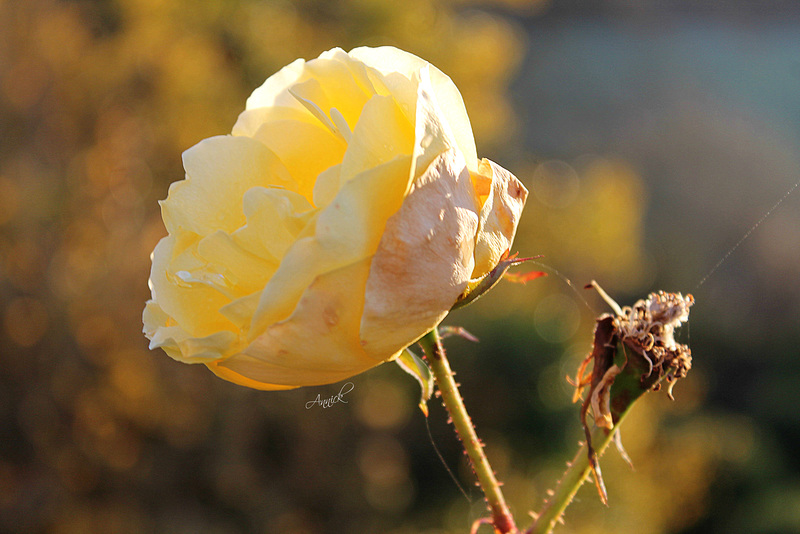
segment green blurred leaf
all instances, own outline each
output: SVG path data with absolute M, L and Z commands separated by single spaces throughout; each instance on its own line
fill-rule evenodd
M 419 382 L 421 389 L 421 395 L 419 407 L 427 418 L 428 412 L 427 401 L 431 398 L 434 388 L 434 383 L 432 374 L 430 369 L 425 361 L 410 350 L 407 347 L 395 361 L 401 369 L 413 377 Z

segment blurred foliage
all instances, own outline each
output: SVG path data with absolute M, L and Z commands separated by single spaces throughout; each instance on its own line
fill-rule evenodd
M 508 164 L 532 191 L 516 244 L 523 255 L 544 254 L 541 268 L 554 274 L 523 287 L 501 284 L 491 295 L 447 320 L 475 332 L 482 343 L 448 340 L 467 404 L 520 523 L 541 500 L 575 449 L 581 430 L 565 377 L 589 350 L 594 316 L 604 308 L 592 294 L 572 290 L 552 269 L 556 267 L 580 286 L 595 277 L 622 302 L 643 296 L 663 275 L 656 265 L 663 253 L 645 246 L 645 228 L 653 198 L 637 163 L 613 153 L 588 156 L 565 145 L 560 155 L 526 154 L 520 114 L 507 92 L 526 55 L 546 61 L 535 49 L 525 51 L 525 23 L 549 12 L 550 2 L 525 0 L 380 2 L 371 0 L 302 1 L 0 0 L 0 366 L 0 532 L 128 532 L 461 533 L 485 511 L 442 409 L 433 402 L 430 421 L 433 438 L 471 496 L 471 504 L 458 493 L 433 450 L 416 403 L 417 385 L 390 365 L 356 377 L 348 402 L 329 409 L 304 409 L 307 400 L 337 393 L 342 385 L 277 393 L 252 392 L 217 379 L 203 368 L 178 364 L 160 353 L 150 353 L 140 330 L 150 252 L 164 232 L 156 202 L 183 173 L 179 153 L 203 138 L 228 132 L 249 93 L 273 72 L 297 57 L 311 58 L 334 46 L 394 44 L 430 60 L 453 78 L 464 95 L 481 153 Z M 716 341 L 710 320 L 694 330 L 696 368 L 676 390 L 675 404 L 655 396 L 636 407 L 624 430 L 625 444 L 637 468 L 632 474 L 613 452 L 602 459 L 612 507 L 605 510 L 587 487 L 567 513 L 569 532 L 758 532 L 753 516 L 770 516 L 777 532 L 797 528 L 798 492 L 786 436 L 798 432 L 795 410 L 758 391 L 793 396 L 798 372 L 785 355 L 798 353 L 788 338 L 775 337 L 767 348 L 789 368 L 759 373 L 760 389 L 735 387 L 752 375 L 749 354 L 737 340 Z M 723 386 L 701 361 L 719 351 L 738 364 Z M 741 508 L 729 518 L 729 504 L 714 495 L 740 499 Z M 780 432 L 766 432 L 756 414 Z M 773 265 L 788 277 L 787 260 Z M 782 247 L 764 249 L 791 259 Z M 549 126 L 531 119 L 543 136 Z

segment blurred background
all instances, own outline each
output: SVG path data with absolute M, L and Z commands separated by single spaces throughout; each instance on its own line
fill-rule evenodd
M 680 338 L 692 346 L 695 368 L 675 389 L 676 402 L 656 393 L 638 403 L 623 429 L 623 440 L 637 470 L 631 471 L 612 450 L 601 460 L 612 504 L 604 509 L 591 486 L 584 486 L 556 533 L 788 533 L 800 530 L 800 192 L 788 197 L 707 279 L 708 273 L 800 178 L 800 6 L 793 1 L 536 1 L 210 0 L 0 0 L 0 533 L 464 533 L 485 510 L 442 407 L 432 401 L 429 421 L 433 438 L 468 494 L 462 496 L 435 454 L 417 404 L 418 385 L 391 364 L 356 377 L 347 404 L 306 410 L 305 402 L 337 393 L 342 384 L 274 393 L 253 391 L 219 380 L 202 367 L 184 365 L 148 348 L 140 329 L 152 249 L 164 232 L 157 203 L 183 174 L 180 153 L 205 137 L 229 132 L 250 91 L 295 57 L 311 58 L 334 46 L 394 44 L 428 59 L 450 75 L 462 90 L 480 151 L 514 172 L 532 190 L 515 245 L 522 255 L 544 254 L 537 267 L 552 274 L 522 286 L 503 284 L 479 302 L 450 316 L 445 323 L 465 326 L 481 340 L 477 345 L 455 337 L 446 343 L 468 407 L 519 523 L 525 526 L 576 450 L 581 428 L 566 380 L 590 348 L 594 317 L 608 309 L 592 291 L 574 290 L 594 278 L 623 305 L 658 289 L 693 293 L 697 302 Z

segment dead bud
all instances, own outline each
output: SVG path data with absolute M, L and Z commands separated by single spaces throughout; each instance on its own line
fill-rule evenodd
M 595 451 L 592 446 L 591 431 L 587 419 L 590 410 L 595 426 L 615 433 L 614 441 L 623 458 L 630 464 L 630 460 L 623 448 L 616 425 L 620 417 L 643 393 L 660 389 L 662 382 L 666 382 L 668 394 L 672 399 L 672 388 L 678 379 L 685 377 L 691 366 L 691 352 L 687 345 L 676 343 L 674 336 L 675 330 L 688 320 L 689 309 L 695 302 L 691 295 L 684 296 L 679 293 L 656 292 L 630 306 L 621 307 L 593 281 L 586 288 L 595 288 L 616 314 L 602 314 L 597 320 L 592 351 L 580 365 L 574 379 L 567 379 L 575 388 L 574 401 L 582 399 L 584 390 L 589 390 L 583 401 L 580 414 L 586 437 L 588 454 L 597 489 L 602 501 L 607 505 L 607 496 Z

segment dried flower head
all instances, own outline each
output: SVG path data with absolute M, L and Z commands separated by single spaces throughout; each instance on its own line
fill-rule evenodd
M 648 363 L 648 372 L 642 379 L 649 377 L 653 371 L 658 372 L 659 379 L 663 376 L 669 386 L 669 394 L 672 398 L 671 389 L 677 379 L 685 377 L 691 366 L 691 351 L 687 345 L 677 343 L 674 338 L 675 329 L 688 320 L 689 309 L 694 303 L 694 298 L 690 293 L 684 297 L 681 293 L 658 292 L 638 301 L 631 307 L 624 307 L 614 319 L 614 327 L 624 344 L 642 356 Z M 653 387 L 657 390 L 660 386 L 660 381 Z
M 627 461 L 627 456 L 622 448 L 616 425 L 621 415 L 645 392 L 660 389 L 662 381 L 668 383 L 668 395 L 672 398 L 671 390 L 677 380 L 686 376 L 691 366 L 691 351 L 687 345 L 676 343 L 674 336 L 676 328 L 688 320 L 689 308 L 695 303 L 692 295 L 659 291 L 639 300 L 632 306 L 621 307 L 603 291 L 594 280 L 587 288 L 594 287 L 616 314 L 603 314 L 597 320 L 592 351 L 581 364 L 573 384 L 576 388 L 574 402 L 581 398 L 584 389 L 589 388 L 588 394 L 582 405 L 581 420 L 585 431 L 590 462 L 598 491 L 605 504 L 607 497 L 595 452 L 592 446 L 590 429 L 586 419 L 590 409 L 596 426 L 615 433 L 616 444 Z M 590 362 L 592 366 L 591 374 L 587 373 Z M 622 375 L 627 380 L 618 380 Z

